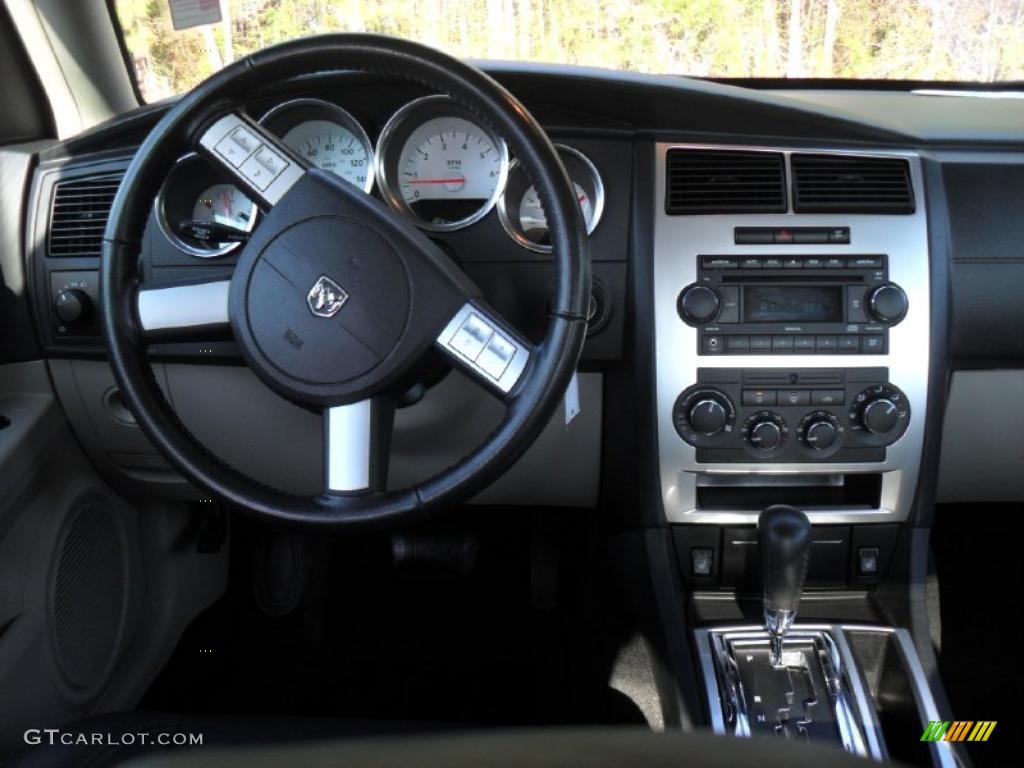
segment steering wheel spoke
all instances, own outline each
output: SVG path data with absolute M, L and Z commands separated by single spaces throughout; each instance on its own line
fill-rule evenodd
M 324 409 L 323 439 L 324 451 L 324 488 L 326 494 L 341 495 L 360 494 L 383 490 L 386 484 L 389 452 L 395 409 L 395 402 L 387 396 L 377 396 L 356 403 Z
M 279 202 L 311 166 L 290 150 L 275 136 L 246 116 L 236 113 L 230 113 L 218 119 L 204 131 L 198 140 L 199 149 L 206 157 L 219 166 L 241 186 L 263 210 L 268 210 Z
M 456 367 L 465 372 L 476 382 L 503 399 L 511 399 L 514 395 L 516 386 L 522 379 L 533 354 L 532 345 L 513 329 L 511 325 L 493 309 L 479 301 L 467 301 L 450 320 L 436 339 L 435 345 Z
M 228 302 L 230 281 L 222 279 L 213 281 L 187 282 L 140 287 L 136 296 L 136 312 L 139 330 L 144 340 L 178 340 L 205 339 L 230 333 Z

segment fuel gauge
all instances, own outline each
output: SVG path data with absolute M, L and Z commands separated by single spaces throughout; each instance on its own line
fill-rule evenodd
M 521 245 L 533 251 L 547 253 L 552 251 L 546 216 L 537 191 L 518 162 L 514 160 L 510 165 L 508 179 L 504 193 L 498 202 L 498 213 L 502 224 L 511 237 Z M 572 181 L 588 233 L 592 233 L 599 222 L 603 210 L 604 198 L 603 183 L 597 170 L 591 161 L 576 149 L 563 145 L 554 145 Z

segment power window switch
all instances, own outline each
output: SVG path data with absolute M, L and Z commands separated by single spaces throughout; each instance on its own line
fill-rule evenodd
M 712 575 L 713 565 L 713 550 L 710 548 L 691 548 L 690 552 L 691 564 L 691 575 L 698 577 L 708 577 Z
M 876 547 L 862 547 L 858 549 L 858 571 L 859 575 L 876 575 L 878 572 L 879 562 L 879 549 Z

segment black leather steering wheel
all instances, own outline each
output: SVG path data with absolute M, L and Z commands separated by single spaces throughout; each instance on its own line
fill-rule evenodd
M 115 198 L 105 234 L 101 266 L 101 313 L 109 359 L 125 402 L 154 446 L 195 486 L 254 513 L 286 521 L 341 526 L 406 521 L 471 496 L 506 470 L 536 438 L 559 404 L 575 368 L 585 337 L 590 278 L 586 230 L 570 181 L 543 129 L 511 94 L 480 70 L 427 47 L 381 35 L 339 34 L 302 39 L 258 52 L 223 69 L 181 99 L 156 125 L 138 151 Z M 336 70 L 361 70 L 407 80 L 446 95 L 503 138 L 535 183 L 547 215 L 556 275 L 546 336 L 533 346 L 481 298 L 479 290 L 429 238 L 387 206 L 334 175 L 311 167 L 243 113 L 241 103 L 261 87 L 300 75 Z M 230 327 L 247 363 L 267 385 L 289 400 L 324 413 L 325 489 L 313 498 L 285 494 L 241 473 L 204 448 L 181 423 L 158 387 L 146 354 L 154 340 L 207 338 Z M 193 149 L 228 174 L 264 210 L 258 227 L 244 248 L 231 280 L 151 285 L 140 284 L 137 273 L 144 226 L 158 188 L 176 159 Z M 414 381 L 426 358 L 439 353 L 504 401 L 505 417 L 479 448 L 445 471 L 412 488 L 388 491 L 383 487 L 395 395 Z

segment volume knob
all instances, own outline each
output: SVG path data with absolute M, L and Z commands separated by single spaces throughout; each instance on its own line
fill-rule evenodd
M 707 286 L 694 284 L 683 289 L 678 298 L 677 308 L 681 318 L 690 325 L 700 325 L 711 321 L 717 316 L 720 309 L 720 298 L 716 291 Z

